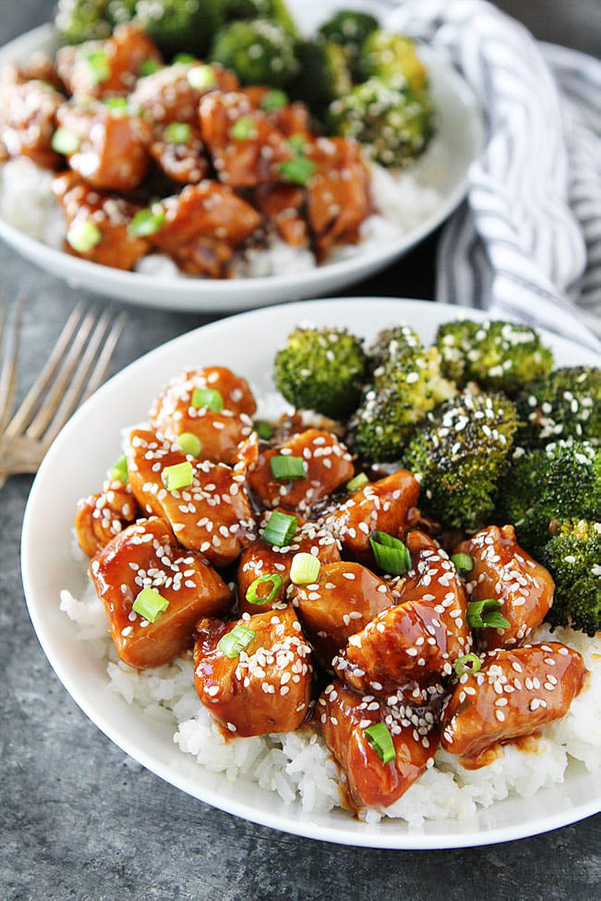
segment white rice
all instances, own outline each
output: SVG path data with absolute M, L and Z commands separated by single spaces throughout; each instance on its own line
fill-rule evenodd
M 107 661 L 107 687 L 148 716 L 173 724 L 173 739 L 183 753 L 191 754 L 202 768 L 225 775 L 229 780 L 248 779 L 264 789 L 277 792 L 285 803 L 301 806 L 303 810 L 324 813 L 341 804 L 338 770 L 321 737 L 310 730 L 225 741 L 207 710 L 200 703 L 194 685 L 191 653 L 159 668 L 140 672 L 119 661 L 110 637 L 104 608 L 90 583 L 85 595 L 79 600 L 67 591 L 61 592 L 60 607 L 76 625 L 78 638 L 87 641 L 94 656 Z M 457 758 L 440 749 L 430 767 L 399 801 L 385 809 L 367 811 L 363 815 L 368 822 L 378 821 L 382 816 L 398 818 L 418 827 L 424 820 L 467 819 L 481 809 L 512 795 L 530 799 L 541 788 L 563 782 L 571 761 L 581 761 L 591 773 L 601 767 L 601 635 L 595 638 L 564 628 L 551 633 L 545 624 L 535 632 L 532 641 L 559 640 L 581 652 L 590 673 L 585 687 L 564 718 L 545 728 L 540 738 L 533 738 L 526 749 L 511 745 L 504 746 L 491 764 L 476 770 L 464 770 Z

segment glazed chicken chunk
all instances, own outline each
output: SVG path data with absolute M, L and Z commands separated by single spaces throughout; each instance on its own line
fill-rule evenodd
M 262 186 L 256 193 L 256 202 L 259 209 L 265 218 L 273 223 L 281 239 L 291 246 L 298 247 L 307 246 L 309 239 L 307 224 L 303 214 L 305 201 L 305 195 L 303 189 L 290 185 L 280 184 Z
M 295 730 L 306 717 L 310 700 L 312 675 L 309 646 L 304 639 L 300 625 L 291 606 L 281 611 L 269 611 L 245 617 L 236 622 L 226 623 L 213 619 L 202 620 L 197 626 L 198 637 L 194 649 L 195 684 L 201 700 L 228 736 L 250 736 Z
M 78 502 L 75 520 L 75 529 L 79 545 L 87 557 L 92 557 L 125 527 L 133 522 L 139 514 L 138 506 L 130 486 L 114 479 L 107 479 L 104 484 L 101 491 L 82 499 Z
M 26 156 L 43 168 L 55 168 L 59 163 L 60 157 L 53 149 L 51 144 L 54 131 L 56 114 L 64 99 L 60 93 L 51 86 L 41 81 L 34 80 L 24 83 L 2 84 L 0 95 L 0 142 L 9 157 Z
M 203 95 L 213 90 L 228 91 L 236 90 L 238 83 L 236 76 L 218 65 L 184 64 L 176 63 L 138 80 L 130 98 L 132 104 L 140 107 L 153 123 L 162 124 L 177 122 L 198 125 L 198 106 Z M 193 70 L 197 70 L 194 74 L 190 75 Z
M 167 521 L 157 518 L 150 518 L 131 525 L 110 541 L 92 560 L 89 568 L 90 576 L 107 612 L 110 631 L 119 656 L 129 665 L 140 668 L 159 666 L 180 655 L 192 645 L 194 626 L 199 617 L 225 615 L 231 603 L 231 593 L 219 575 L 196 554 L 185 550 L 178 545 Z M 169 605 L 152 622 L 133 609 L 138 597 L 145 588 L 157 592 Z
M 191 125 L 184 122 L 170 124 L 165 128 L 159 130 L 150 147 L 150 153 L 152 157 L 165 174 L 175 181 L 185 184 L 197 184 L 207 176 L 209 168 L 199 130 Z

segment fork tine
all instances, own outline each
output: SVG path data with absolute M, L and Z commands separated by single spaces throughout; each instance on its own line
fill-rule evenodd
M 13 337 L 12 344 L 9 348 L 8 336 L 4 334 L 8 317 L 8 301 L 4 294 L 1 299 L 0 326 L 0 348 L 3 347 L 3 339 L 6 339 L 2 356 L 3 360 L 0 375 L 0 434 L 3 434 L 11 413 L 16 383 L 17 363 L 20 346 L 20 340 L 24 295 L 19 293 L 15 307 L 13 325 Z
M 106 340 L 95 367 L 90 376 L 89 380 L 82 397 L 81 404 L 99 387 L 102 382 L 115 349 L 124 327 L 127 320 L 127 315 L 122 312 L 114 322 Z

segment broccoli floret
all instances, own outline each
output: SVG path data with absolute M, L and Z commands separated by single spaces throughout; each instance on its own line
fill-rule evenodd
M 452 396 L 456 392 L 453 384 L 441 378 L 439 354 L 435 348 L 425 350 L 415 332 L 407 326 L 400 326 L 381 333 L 370 351 L 372 380 L 365 390 L 362 402 L 349 424 L 351 442 L 359 454 L 366 460 L 379 462 L 398 460 L 415 424 L 442 399 Z
M 361 341 L 346 330 L 331 328 L 307 328 L 298 327 L 290 334 L 285 345 L 276 355 L 274 362 L 274 378 L 276 386 L 286 400 L 296 408 L 313 410 L 335 419 L 345 419 L 357 406 L 366 369 L 366 357 Z
M 137 0 L 135 11 L 137 20 L 167 56 L 171 56 L 179 52 L 185 52 L 201 56 L 207 52 L 218 23 L 217 0 L 159 0 Z
M 433 131 L 432 107 L 426 94 L 418 95 L 407 86 L 404 80 L 400 82 L 385 82 L 377 78 L 372 78 L 330 103 L 327 119 L 328 127 L 333 134 L 354 138 L 362 144 L 366 153 L 375 161 L 384 166 L 400 167 L 409 165 L 426 147 Z
M 350 64 L 354 65 L 359 53 L 360 48 L 364 43 L 367 37 L 379 27 L 378 19 L 369 14 L 354 10 L 341 10 L 321 25 L 318 31 L 326 40 L 342 47 Z
M 341 47 L 333 43 L 329 43 L 322 39 L 311 39 L 297 42 L 296 55 L 299 65 L 299 72 L 290 88 L 290 93 L 296 98 L 305 102 L 317 116 L 322 114 L 330 102 L 351 90 L 352 86 L 350 74 L 344 52 Z
M 55 24 L 62 43 L 75 44 L 94 39 L 105 39 L 111 35 L 111 23 L 108 12 L 108 0 L 59 0 L 55 20 Z
M 546 618 L 554 625 L 568 625 L 592 636 L 601 629 L 601 522 L 572 519 L 557 522 L 554 536 L 547 542 L 540 554 L 540 561 L 551 573 L 556 585 L 553 605 Z
M 517 424 L 515 406 L 504 394 L 463 394 L 443 403 L 429 413 L 417 427 L 403 455 L 403 464 L 421 478 L 421 497 L 427 510 L 447 526 L 455 528 L 475 528 L 488 521 L 496 502 L 499 482 L 507 470 Z
M 285 0 L 216 0 L 222 23 L 247 19 L 254 19 L 261 18 L 277 24 L 290 34 L 296 36 L 297 30 L 294 20 L 286 5 Z
M 521 426 L 516 439 L 516 444 L 526 447 L 542 446 L 551 441 L 570 438 L 583 439 L 597 445 L 601 444 L 601 368 L 583 367 L 560 368 L 531 385 L 518 397 L 517 406 Z
M 215 38 L 211 53 L 212 60 L 235 72 L 244 84 L 262 84 L 278 87 L 284 87 L 297 72 L 298 65 L 294 53 L 294 41 L 281 27 L 262 19 L 247 21 L 235 21 L 220 28 Z
M 462 387 L 472 380 L 476 381 L 483 389 L 501 391 L 513 396 L 527 384 L 548 375 L 553 367 L 553 354 L 543 343 L 535 330 L 527 326 L 496 320 L 479 323 L 471 320 L 463 320 L 443 324 L 438 331 L 436 344 L 441 354 L 444 375 L 453 379 Z
M 535 552 L 549 539 L 550 529 L 555 521 L 561 518 L 601 518 L 601 452 L 588 442 L 579 442 L 571 440 L 553 443 L 526 453 L 519 447 L 514 453 L 510 470 L 500 486 L 499 499 L 501 518 L 514 524 L 519 541 L 528 551 Z
M 381 29 L 377 29 L 368 36 L 361 47 L 357 64 L 360 78 L 366 80 L 372 77 L 377 77 L 385 81 L 393 79 L 405 79 L 406 83 L 417 93 L 423 92 L 427 88 L 428 80 L 426 68 L 417 55 L 414 41 L 408 37 Z

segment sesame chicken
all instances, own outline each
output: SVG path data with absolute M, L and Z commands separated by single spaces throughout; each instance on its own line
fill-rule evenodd
M 24 83 L 2 84 L 0 95 L 0 143 L 9 158 L 24 156 L 29 158 L 40 167 L 51 169 L 58 167 L 60 157 L 52 148 L 52 138 L 55 128 L 55 116 L 64 99 L 58 91 L 42 81 L 32 80 Z
M 309 239 L 307 224 L 303 214 L 305 199 L 305 194 L 302 189 L 291 185 L 277 184 L 273 185 L 266 185 L 258 189 L 255 198 L 257 207 L 266 219 L 274 224 L 281 239 L 291 246 L 296 247 L 307 246 Z
M 78 542 L 82 550 L 88 557 L 92 557 L 126 526 L 134 522 L 139 514 L 139 508 L 130 486 L 115 479 L 107 479 L 104 483 L 101 491 L 81 499 L 78 503 L 75 521 L 75 530 Z
M 198 125 L 198 108 L 201 97 L 214 90 L 225 91 L 235 91 L 238 85 L 236 76 L 215 63 L 206 67 L 206 88 L 193 87 L 194 76 L 189 77 L 189 73 L 198 65 L 176 63 L 138 80 L 130 98 L 132 104 L 141 108 L 151 121 L 160 126 L 175 122 Z
M 158 134 L 150 147 L 150 154 L 156 163 L 167 176 L 178 183 L 187 184 L 197 184 L 208 176 L 209 164 L 204 152 L 204 147 L 198 129 L 186 123 L 174 123 L 181 130 L 181 139 L 174 140 L 168 126 L 167 128 L 158 129 Z

